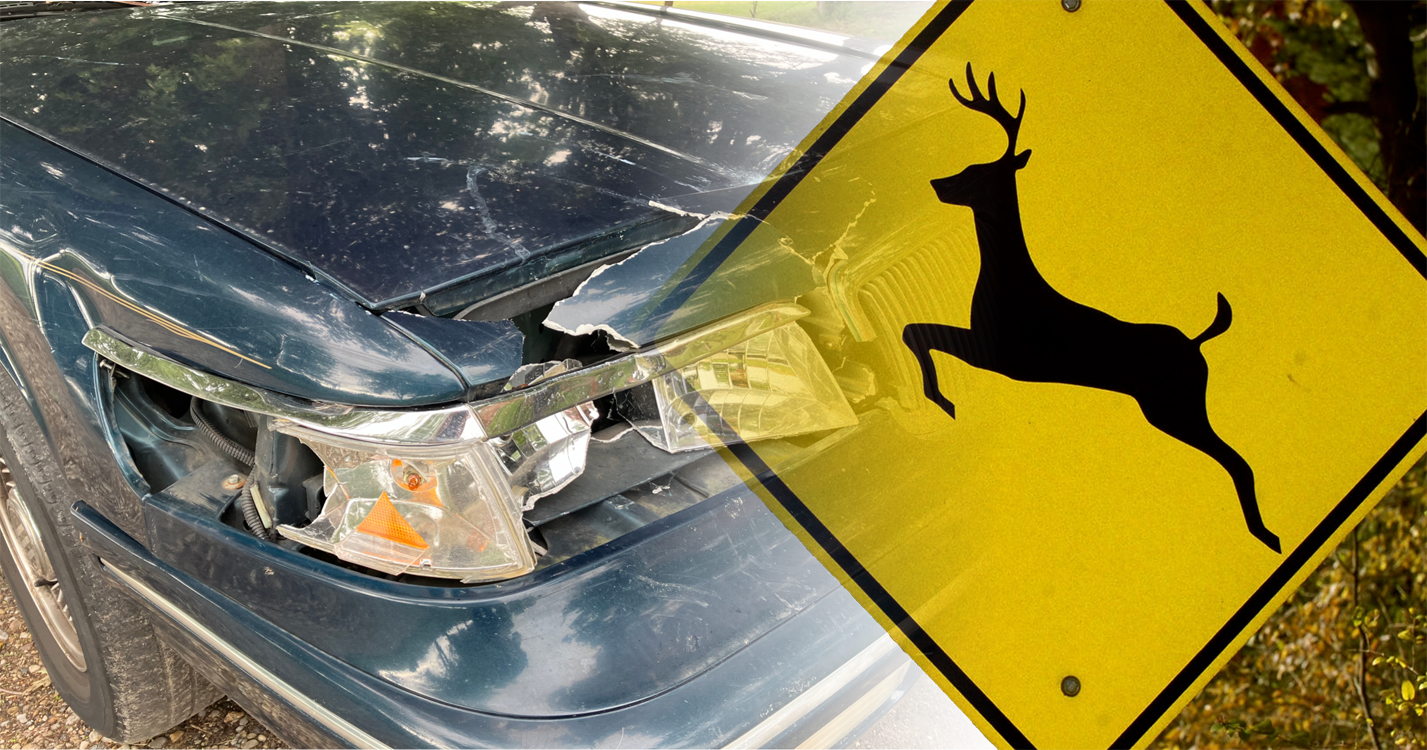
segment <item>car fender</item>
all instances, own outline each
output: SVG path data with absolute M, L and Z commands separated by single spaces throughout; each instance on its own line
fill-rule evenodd
M 5 195 L 0 212 L 0 363 L 20 388 L 78 496 L 91 497 L 96 508 L 137 539 L 145 539 L 138 500 L 112 461 L 95 465 L 113 453 L 101 425 L 100 392 L 108 377 L 81 338 L 97 326 L 152 352 L 196 368 L 303 399 L 352 405 L 410 406 L 459 401 L 467 389 L 459 376 L 412 338 L 287 263 L 171 201 L 16 126 L 0 120 L 0 179 Z

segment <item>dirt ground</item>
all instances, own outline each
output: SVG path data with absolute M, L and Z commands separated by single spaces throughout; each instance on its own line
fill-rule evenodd
M 53 689 L 6 581 L 0 576 L 0 695 L 5 709 L 0 716 L 0 749 L 45 748 L 113 749 L 146 748 L 287 748 L 275 735 L 226 698 L 164 734 L 130 746 L 101 736 L 75 715 Z M 930 680 L 923 677 L 904 699 L 853 744 L 853 748 L 927 748 L 988 746 L 972 726 Z

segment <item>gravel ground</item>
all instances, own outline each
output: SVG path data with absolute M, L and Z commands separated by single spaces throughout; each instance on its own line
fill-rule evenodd
M 286 747 L 274 735 L 230 700 L 224 699 L 165 734 L 134 745 L 122 744 L 100 736 L 75 715 L 53 689 L 5 579 L 0 576 L 0 694 L 4 707 L 0 720 L 0 748 L 78 748 L 85 750 L 92 748 L 279 748 Z
M 6 581 L 0 576 L 0 692 L 5 708 L 0 717 L 0 749 L 43 748 L 117 749 L 140 748 L 285 748 L 279 739 L 237 705 L 226 698 L 163 735 L 130 746 L 100 736 L 75 715 L 53 689 Z M 899 703 L 851 746 L 855 748 L 928 748 L 989 746 L 930 679 L 923 677 Z

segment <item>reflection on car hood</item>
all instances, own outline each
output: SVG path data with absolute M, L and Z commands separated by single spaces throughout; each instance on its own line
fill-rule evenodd
M 414 304 L 424 292 L 477 280 L 480 297 L 688 228 L 686 218 L 651 205 L 698 205 L 700 210 L 728 210 L 778 163 L 858 79 L 873 57 L 831 37 L 803 41 L 610 7 L 565 4 L 366 3 L 352 5 L 228 3 L 203 6 L 109 12 L 15 22 L 0 28 L 0 114 L 201 211 L 340 286 L 371 308 Z

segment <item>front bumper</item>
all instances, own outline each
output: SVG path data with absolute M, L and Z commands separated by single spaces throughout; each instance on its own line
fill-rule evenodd
M 298 555 L 271 548 L 189 510 L 192 498 L 167 503 L 163 492 L 145 499 L 152 553 L 81 502 L 73 511 L 87 544 L 115 581 L 149 607 L 156 624 L 190 662 L 266 724 L 301 746 L 789 746 L 838 744 L 902 695 L 913 669 L 866 612 L 820 568 L 792 565 L 799 552 L 811 567 L 817 563 L 750 492 L 739 487 L 598 550 L 605 558 L 575 574 L 525 582 L 493 594 L 499 599 L 559 600 L 559 591 L 572 586 L 600 603 L 574 612 L 616 613 L 632 605 L 616 582 L 624 555 L 649 568 L 639 575 L 668 581 L 658 549 L 684 550 L 683 558 L 699 558 L 689 544 L 708 546 L 711 533 L 787 536 L 763 561 L 752 562 L 780 584 L 760 590 L 746 578 L 725 582 L 743 589 L 744 597 L 720 596 L 717 581 L 662 594 L 669 601 L 702 593 L 709 620 L 722 616 L 714 607 L 765 608 L 767 617 L 785 611 L 759 598 L 789 598 L 800 606 L 763 633 L 710 650 L 700 647 L 697 627 L 659 629 L 633 641 L 581 642 L 591 628 L 570 622 L 569 600 L 564 600 L 566 638 L 549 640 L 512 622 L 484 633 L 483 641 L 506 641 L 505 663 L 473 664 L 457 629 L 490 600 L 426 599 L 399 596 L 403 587 L 360 585 Z M 405 673 L 362 656 L 421 651 Z M 441 632 L 408 627 L 425 619 L 440 624 L 454 612 L 465 617 Z M 665 667 L 665 675 L 633 675 L 619 666 L 630 663 Z M 526 701 L 526 712 L 505 711 L 501 688 Z M 366 647 L 366 653 L 331 653 L 343 637 Z M 634 658 L 631 648 L 666 654 L 653 662 Z M 481 694 L 471 686 L 484 686 L 484 708 L 470 707 Z M 290 615 L 281 627 L 270 614 L 283 609 Z M 647 693 L 628 700 L 630 681 Z M 546 696 L 530 690 L 543 682 L 553 690 Z M 481 674 L 505 673 L 505 680 L 480 680 Z M 686 616 L 684 607 L 665 608 L 668 615 Z M 561 621 L 555 610 L 534 616 Z

